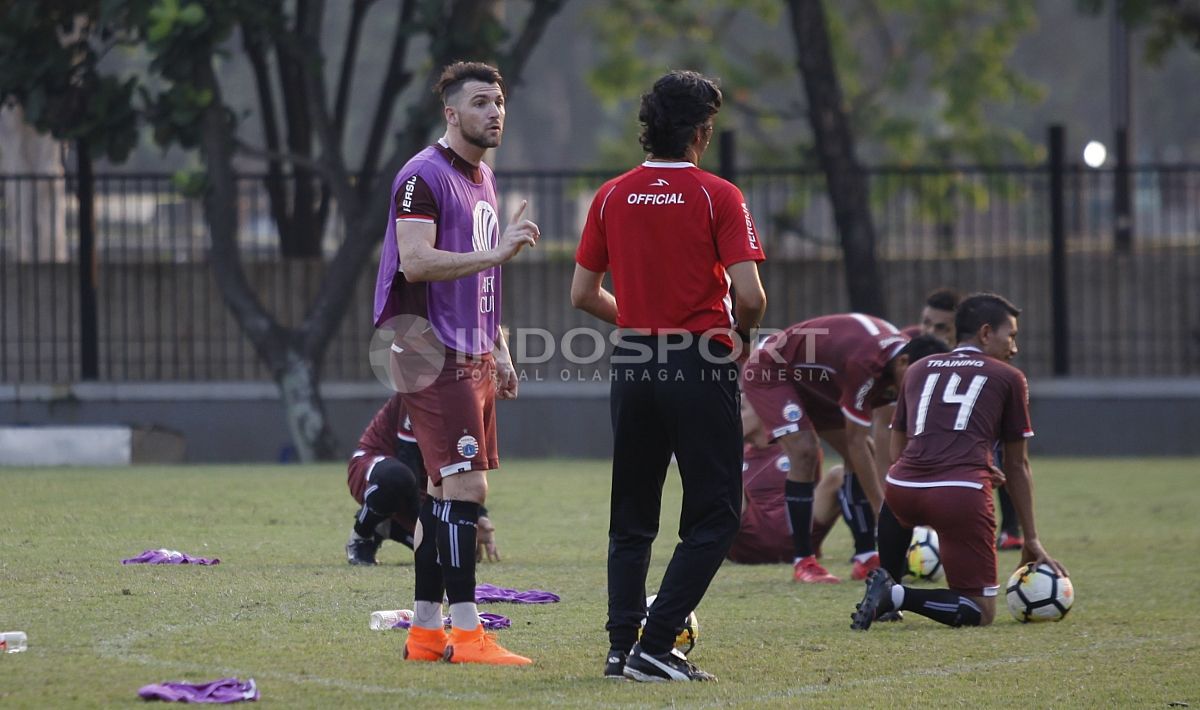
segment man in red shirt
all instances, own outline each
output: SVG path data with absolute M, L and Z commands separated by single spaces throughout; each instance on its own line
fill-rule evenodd
M 740 506 L 741 432 L 738 418 L 736 349 L 744 349 L 766 306 L 756 264 L 764 258 L 754 222 L 738 187 L 696 167 L 710 142 L 722 94 L 713 81 L 694 72 L 674 71 L 660 78 L 640 102 L 641 143 L 650 155 L 642 165 L 604 184 L 594 198 L 578 248 L 571 291 L 572 305 L 620 328 L 612 358 L 611 406 L 614 443 L 608 562 L 608 629 L 610 645 L 604 676 L 644 681 L 713 679 L 671 650 L 684 618 L 699 604 L 737 532 Z M 650 610 L 645 609 L 646 580 L 652 544 L 658 532 L 662 486 L 672 454 L 676 457 L 684 491 L 677 546 Z M 606 272 L 612 273 L 612 293 L 601 285 Z M 647 620 L 639 643 L 637 630 L 644 616 Z M 730 284 L 737 295 L 736 308 L 731 303 Z
M 863 524 L 852 529 L 856 537 L 856 548 L 867 548 L 855 558 L 860 565 L 878 565 L 878 556 L 874 551 L 875 514 L 883 503 L 879 471 L 883 469 L 870 433 L 885 433 L 889 406 L 910 360 L 947 347 L 935 338 L 922 337 L 911 341 L 892 324 L 876 317 L 855 313 L 818 317 L 794 325 L 769 337 L 748 359 L 742 373 L 744 391 L 773 439 L 779 441 L 791 461 L 785 489 L 794 545 L 793 580 L 806 583 L 834 583 L 839 581 L 817 561 L 812 541 L 814 486 L 820 474 L 820 438 L 826 441 L 844 458 L 868 503 L 858 516 Z
M 1027 455 L 1027 439 L 1033 435 L 1028 408 L 1028 391 L 1024 374 L 1004 361 L 1016 353 L 1017 317 L 1021 311 L 997 294 L 976 294 L 962 301 L 956 313 L 957 348 L 949 354 L 926 357 L 910 367 L 897 402 L 890 448 L 894 463 L 887 474 L 886 503 L 902 526 L 929 525 L 939 533 L 941 557 L 949 588 L 930 590 L 900 586 L 882 567 L 868 577 L 865 596 L 853 616 L 852 629 L 867 630 L 878 615 L 895 610 L 909 610 L 950 626 L 987 626 L 994 619 L 997 588 L 992 487 L 995 476 L 991 455 L 995 441 L 1004 441 L 1004 476 L 1025 533 L 1021 563 L 1045 563 L 1066 576 L 1066 570 L 1046 553 L 1038 538 L 1033 510 L 1032 482 Z M 880 524 L 880 547 L 908 543 L 896 539 L 893 528 Z
M 360 506 L 346 548 L 350 565 L 372 566 L 376 564 L 376 554 L 384 539 L 390 539 L 414 549 L 414 534 L 421 504 L 426 500 L 427 474 L 419 447 L 401 395 L 395 393 L 377 412 L 362 435 L 348 464 L 347 482 L 351 495 Z M 499 555 L 495 541 L 495 528 L 488 516 L 485 508 L 481 505 L 476 546 L 476 559 L 498 561 Z

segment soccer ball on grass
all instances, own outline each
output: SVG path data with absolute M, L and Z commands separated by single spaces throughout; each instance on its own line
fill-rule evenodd
M 696 614 L 692 610 L 684 620 L 683 627 L 679 632 L 674 643 L 674 647 L 686 656 L 694 649 L 698 636 L 699 626 Z M 647 597 L 646 602 L 647 609 L 650 608 L 657 596 L 656 594 Z M 640 625 L 644 628 L 646 621 L 644 616 Z M 642 632 L 639 628 L 639 637 Z
M 1053 568 L 1045 564 L 1029 563 L 1018 568 L 1011 576 L 1006 586 L 1006 597 L 1008 608 L 1015 619 L 1024 623 L 1031 622 L 1058 621 L 1065 617 L 1073 603 L 1074 597 L 1073 586 L 1069 578 L 1059 576 Z

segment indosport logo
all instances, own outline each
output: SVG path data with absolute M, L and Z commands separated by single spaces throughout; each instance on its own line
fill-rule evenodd
M 385 322 L 374 332 L 369 349 L 369 360 L 372 371 L 382 384 L 398 393 L 412 393 L 420 391 L 431 385 L 442 371 L 446 358 L 446 348 L 439 340 L 430 322 L 418 316 L 410 315 L 398 315 Z
M 499 219 L 494 207 L 488 202 L 480 200 L 476 204 L 473 211 L 473 224 L 472 239 L 473 247 L 476 252 L 488 251 L 498 246 L 499 232 Z

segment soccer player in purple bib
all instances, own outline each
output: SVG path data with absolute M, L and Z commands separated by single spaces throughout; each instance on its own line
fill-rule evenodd
M 897 584 L 883 566 L 868 576 L 865 595 L 853 617 L 852 629 L 867 630 L 879 615 L 896 610 L 911 611 L 950 626 L 983 626 L 993 622 L 997 589 L 992 488 L 994 479 L 1005 478 L 1025 536 L 1021 563 L 1046 563 L 1065 576 L 1068 572 L 1048 554 L 1039 541 L 1033 513 L 1032 482 L 1027 454 L 1027 439 L 1033 435 L 1028 408 L 1028 390 L 1024 374 L 1005 362 L 1016 353 L 1017 319 L 1021 311 L 1004 298 L 994 294 L 975 294 L 961 301 L 955 313 L 958 347 L 949 354 L 934 354 L 909 366 L 896 404 L 890 448 L 893 463 L 886 477 L 885 500 L 899 526 L 927 525 L 936 529 L 949 589 L 910 588 Z M 879 525 L 879 548 L 909 544 L 886 515 Z M 1004 442 L 1003 473 L 994 470 L 991 451 L 997 440 Z
M 517 396 L 517 378 L 499 322 L 501 265 L 535 244 L 540 234 L 535 223 L 521 218 L 524 202 L 504 232 L 499 231 L 495 178 L 482 159 L 487 150 L 500 145 L 505 115 L 505 87 L 498 69 L 483 63 L 461 62 L 446 66 L 436 87 L 444 103 L 445 136 L 410 159 L 394 178 L 387 233 L 381 256 L 375 296 L 375 326 L 392 322 L 398 334 L 391 353 L 391 373 L 401 390 L 429 476 L 429 495 L 420 510 L 414 539 L 415 617 L 403 651 L 405 659 L 526 666 L 531 660 L 508 651 L 482 630 L 474 600 L 477 523 L 487 492 L 487 471 L 499 467 L 494 401 Z M 442 595 L 448 600 L 452 626 L 448 636 L 442 628 Z

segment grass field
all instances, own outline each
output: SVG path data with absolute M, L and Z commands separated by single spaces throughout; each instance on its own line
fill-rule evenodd
M 490 503 L 505 560 L 480 568 L 480 582 L 556 591 L 564 600 L 556 605 L 482 607 L 510 615 L 515 626 L 501 635 L 506 645 L 537 660 L 529 669 L 499 669 L 401 662 L 402 632 L 371 632 L 366 625 L 372 610 L 411 607 L 412 571 L 408 550 L 389 542 L 380 552 L 381 567 L 362 569 L 346 566 L 342 550 L 353 511 L 340 466 L 0 470 L 0 630 L 25 630 L 30 650 L 0 657 L 0 707 L 133 706 L 140 685 L 167 680 L 208 680 L 231 675 L 256 678 L 265 704 L 280 707 L 601 707 L 822 706 L 1166 707 L 1173 702 L 1200 706 L 1200 519 L 1196 460 L 1034 460 L 1043 541 L 1071 569 L 1078 599 L 1070 616 L 1060 624 L 1020 625 L 1003 612 L 992 628 L 952 630 L 915 616 L 859 634 L 849 631 L 849 613 L 862 591 L 859 583 L 803 588 L 791 584 L 788 566 L 723 566 L 699 611 L 701 635 L 692 659 L 721 678 L 719 684 L 649 685 L 602 680 L 607 492 L 606 462 L 511 461 L 494 476 Z M 118 560 L 158 546 L 222 559 L 217 567 L 122 567 Z M 679 484 L 671 478 L 650 583 L 652 592 L 674 542 Z M 848 576 L 849 537 L 840 525 L 824 546 L 831 571 Z M 1004 577 L 1016 564 L 1015 553 L 1002 554 Z

